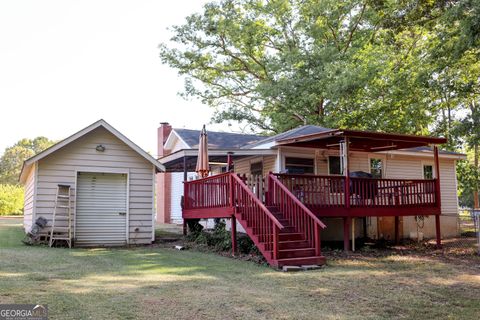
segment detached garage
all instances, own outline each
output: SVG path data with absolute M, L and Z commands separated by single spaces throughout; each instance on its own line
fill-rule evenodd
M 102 119 L 31 158 L 25 161 L 19 180 L 25 185 L 24 225 L 25 231 L 29 232 L 37 219 L 41 216 L 47 220 L 47 225 L 41 232 L 49 238 L 53 234 L 52 240 L 63 240 L 76 246 L 119 246 L 131 244 L 148 244 L 154 240 L 154 222 L 155 174 L 164 170 L 162 165 L 151 156 Z

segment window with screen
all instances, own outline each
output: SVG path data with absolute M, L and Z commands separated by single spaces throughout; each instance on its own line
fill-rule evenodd
M 434 177 L 433 170 L 433 166 L 431 165 L 423 165 L 423 175 L 424 179 L 433 179 Z
M 314 159 L 308 158 L 302 158 L 286 157 L 285 160 L 285 168 L 287 172 L 287 173 L 296 174 L 313 174 L 314 172 Z
M 372 174 L 373 178 L 379 178 L 377 179 L 383 178 L 383 160 L 381 159 L 370 158 L 370 173 Z
M 328 158 L 329 174 L 332 175 L 340 175 L 342 174 L 341 169 L 341 164 L 340 157 L 338 156 L 329 156 Z
M 251 163 L 250 166 L 250 174 L 255 176 L 258 175 L 263 175 L 263 162 L 260 161 L 260 162 Z

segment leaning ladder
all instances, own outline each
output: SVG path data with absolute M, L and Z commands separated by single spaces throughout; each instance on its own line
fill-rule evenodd
M 66 241 L 70 249 L 72 245 L 72 238 L 71 199 L 71 186 L 67 185 L 59 184 L 57 188 L 54 211 L 53 213 L 52 224 L 50 232 L 49 246 L 52 247 L 53 243 L 57 240 L 61 240 Z

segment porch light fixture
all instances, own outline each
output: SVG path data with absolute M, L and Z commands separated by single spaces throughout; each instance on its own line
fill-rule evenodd
M 102 145 L 100 144 L 98 145 L 97 145 L 95 149 L 97 150 L 95 151 L 104 152 L 106 148 Z

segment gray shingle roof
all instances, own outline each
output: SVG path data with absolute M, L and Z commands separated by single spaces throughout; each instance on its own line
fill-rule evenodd
M 209 148 L 216 149 L 231 149 L 240 148 L 260 140 L 265 139 L 265 136 L 246 134 L 234 133 L 207 131 Z M 200 130 L 182 129 L 173 129 L 191 148 L 197 148 L 199 142 Z
M 293 138 L 300 136 L 328 131 L 333 129 L 312 125 L 306 125 L 272 136 L 268 137 L 254 143 L 242 147 L 245 148 L 252 148 L 264 144 L 284 139 Z
M 266 136 L 246 134 L 219 132 L 207 131 L 209 144 L 209 148 L 216 149 L 233 149 L 237 148 L 248 149 L 268 143 L 285 139 L 298 137 L 304 135 L 313 134 L 333 130 L 333 129 L 312 125 L 306 125 L 272 136 L 266 137 Z M 197 148 L 199 140 L 200 130 L 180 129 L 174 129 L 181 138 L 192 148 Z M 419 147 L 404 149 L 406 151 L 420 152 L 431 151 L 432 148 L 424 146 L 426 147 Z M 461 155 L 463 154 L 461 153 L 443 150 L 439 150 L 440 154 Z

